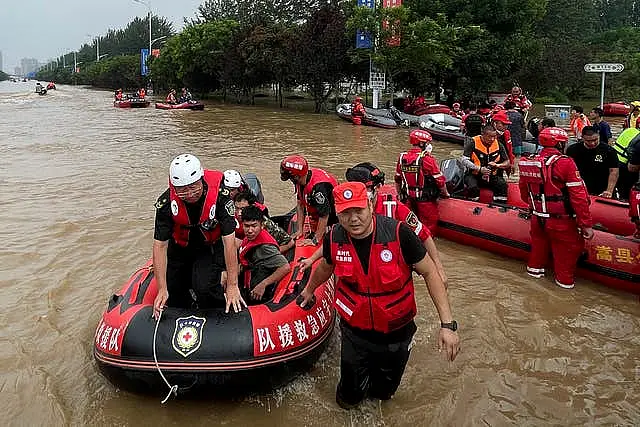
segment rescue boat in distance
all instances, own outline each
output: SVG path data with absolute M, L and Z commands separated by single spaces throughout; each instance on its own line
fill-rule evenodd
M 332 278 L 320 286 L 315 293 L 316 301 L 312 308 L 302 309 L 297 305 L 296 300 L 317 264 L 303 272 L 293 263 L 291 271 L 277 286 L 274 298 L 267 303 L 249 306 L 238 313 L 224 313 L 224 309 L 193 309 L 165 308 L 158 324 L 152 317 L 152 306 L 158 291 L 150 260 L 145 266 L 136 271 L 118 293 L 111 297 L 96 329 L 93 342 L 93 353 L 98 366 L 103 375 L 116 386 L 135 392 L 161 394 L 169 390 L 161 372 L 169 384 L 178 386 L 178 393 L 196 390 L 225 395 L 267 391 L 284 384 L 311 367 L 325 348 L 335 323 L 333 304 L 334 287 Z M 312 255 L 316 248 L 312 246 L 297 246 L 294 260 Z

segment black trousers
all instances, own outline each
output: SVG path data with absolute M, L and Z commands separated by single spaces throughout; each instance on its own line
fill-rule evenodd
M 168 251 L 167 272 L 167 284 L 169 295 L 167 305 L 171 307 L 188 308 L 196 307 L 201 308 L 225 307 L 224 292 L 220 283 L 221 279 L 221 274 L 225 269 L 223 244 L 219 242 L 211 246 L 206 246 L 194 250 L 170 247 Z
M 416 328 L 412 321 L 409 331 L 399 341 L 389 342 L 375 342 L 358 335 L 348 327 L 341 325 L 342 338 L 341 347 L 341 375 L 336 394 L 336 401 L 341 407 L 348 409 L 358 404 L 367 396 L 377 399 L 386 400 L 390 399 L 396 391 L 399 385 L 410 355 L 409 347 Z
M 494 175 L 490 175 L 490 178 L 488 182 L 486 181 L 479 175 L 469 173 L 464 176 L 464 182 L 467 189 L 467 195 L 471 198 L 479 197 L 480 193 L 479 187 L 492 189 L 494 198 L 500 197 L 502 198 L 506 198 L 508 193 L 508 188 L 506 180 L 502 176 Z

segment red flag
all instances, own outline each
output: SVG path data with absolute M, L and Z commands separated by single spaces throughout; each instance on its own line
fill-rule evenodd
M 401 21 L 397 20 L 392 24 L 385 20 L 382 24 L 383 29 L 386 30 L 390 28 L 391 35 L 387 38 L 386 42 L 388 46 L 400 46 L 400 36 L 399 25 Z M 390 8 L 397 7 L 402 5 L 402 0 L 383 0 L 383 8 Z

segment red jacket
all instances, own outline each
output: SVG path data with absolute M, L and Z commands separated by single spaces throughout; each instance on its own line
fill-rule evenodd
M 575 163 L 570 157 L 564 155 L 555 148 L 544 148 L 540 154 L 522 158 L 519 163 L 520 175 L 519 187 L 522 200 L 528 202 L 533 211 L 534 215 L 544 218 L 568 218 L 575 215 L 579 227 L 584 228 L 593 226 L 589 208 L 590 199 L 586 188 Z
M 249 241 L 245 236 L 242 241 L 239 250 L 239 261 L 243 268 L 244 274 L 244 281 L 245 287 L 250 287 L 251 281 L 251 266 L 247 255 L 255 248 L 262 245 L 274 245 L 277 249 L 279 247 L 275 239 L 270 235 L 266 229 L 262 229 L 255 239 Z
M 215 213 L 220 184 L 223 178 L 222 172 L 211 170 L 205 170 L 203 179 L 207 185 L 207 191 L 203 207 L 198 224 L 190 224 L 189 216 L 185 205 L 181 198 L 177 196 L 174 186 L 169 182 L 171 206 L 173 217 L 173 239 L 179 245 L 185 247 L 188 245 L 190 230 L 196 228 L 204 235 L 206 243 L 211 244 L 218 240 L 221 236 L 221 228 L 214 224 L 209 231 L 205 231 L 201 226 L 206 222 L 215 221 Z
M 499 142 L 503 144 L 507 152 L 512 168 L 513 166 L 515 157 L 513 153 L 513 144 L 511 138 L 511 132 L 506 128 L 502 134 L 497 133 L 497 138 Z
M 435 200 L 440 189 L 442 189 L 446 183 L 446 179 L 441 172 L 435 158 L 431 154 L 424 152 L 418 147 L 413 147 L 409 151 L 400 154 L 396 167 L 395 181 L 402 184 L 409 198 L 418 201 L 430 200 Z M 425 181 L 432 183 L 427 187 L 429 195 L 424 193 Z
M 376 214 L 386 216 L 407 224 L 415 233 L 421 241 L 427 240 L 431 235 L 429 229 L 422 224 L 414 212 L 413 212 L 393 194 L 387 193 L 382 193 L 378 192 L 374 208 Z
M 313 191 L 314 186 L 321 183 L 328 183 L 335 187 L 338 185 L 337 179 L 322 169 L 310 168 L 311 176 L 308 182 L 303 186 L 305 187 L 298 186 L 297 190 L 298 198 L 306 209 L 308 214 L 313 220 L 317 221 L 319 217 L 319 214 L 316 208 L 309 203 L 309 199 Z
M 517 97 L 514 98 L 510 93 L 505 99 L 503 104 L 509 101 L 514 102 L 516 106 L 516 108 L 523 110 L 528 110 L 532 105 L 525 95 L 522 94 Z
M 366 115 L 366 110 L 364 106 L 360 103 L 359 102 L 352 105 L 352 116 L 357 116 L 362 117 Z
M 331 233 L 331 258 L 335 268 L 334 272 L 337 279 L 335 303 L 337 311 L 345 322 L 355 328 L 386 333 L 399 329 L 413 319 L 417 311 L 411 267 L 407 265 L 402 256 L 398 230 L 401 223 L 383 216 L 374 215 L 374 237 L 371 248 L 368 273 L 365 274 L 359 261 L 354 247 L 347 232 L 338 224 L 333 227 Z

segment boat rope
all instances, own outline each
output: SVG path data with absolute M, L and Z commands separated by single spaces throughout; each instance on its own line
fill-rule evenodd
M 157 333 L 160 321 L 162 314 L 162 307 L 157 318 L 153 336 L 153 355 L 156 368 L 161 377 L 169 388 L 169 391 L 167 395 L 161 403 L 164 404 L 168 401 L 172 394 L 177 397 L 178 385 L 171 385 L 168 381 L 164 375 L 161 370 L 157 359 L 156 344 Z

